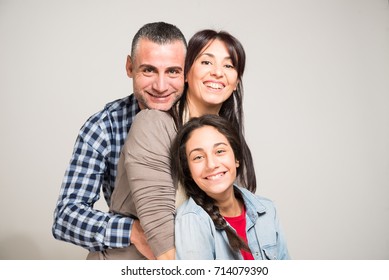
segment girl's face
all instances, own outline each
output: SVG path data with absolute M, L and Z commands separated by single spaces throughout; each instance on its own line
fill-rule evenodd
M 188 161 L 190 171 L 193 179 L 199 187 L 201 189 L 211 197 L 218 201 L 226 199 L 233 194 L 233 184 L 236 178 L 236 170 L 239 165 L 238 161 L 236 161 L 234 153 L 226 137 L 215 128 L 211 126 L 205 126 L 192 131 L 192 132 L 186 144 L 186 154 Z
M 232 63 L 230 56 L 224 42 L 217 39 L 215 39 L 204 48 L 197 57 L 187 75 L 187 81 L 189 86 L 187 95 L 190 111 L 192 117 L 208 113 L 218 114 L 219 111 L 223 102 L 228 99 L 236 88 L 238 83 L 238 74 Z

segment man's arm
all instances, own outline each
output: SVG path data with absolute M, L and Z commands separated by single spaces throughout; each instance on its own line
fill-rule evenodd
M 75 145 L 71 161 L 65 175 L 54 215 L 54 222 L 52 231 L 55 238 L 78 245 L 92 251 L 99 251 L 108 248 L 125 247 L 130 244 L 130 240 L 131 228 L 133 220 L 130 218 L 118 215 L 114 215 L 93 209 L 93 206 L 100 197 L 100 190 L 107 168 L 106 156 L 110 150 L 108 133 L 102 129 L 98 124 L 88 121 L 83 127 L 80 132 Z

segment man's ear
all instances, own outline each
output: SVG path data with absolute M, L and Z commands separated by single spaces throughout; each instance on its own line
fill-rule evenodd
M 126 64 L 126 68 L 127 76 L 130 78 L 134 77 L 133 76 L 133 64 L 132 59 L 130 55 L 128 55 L 127 58 Z

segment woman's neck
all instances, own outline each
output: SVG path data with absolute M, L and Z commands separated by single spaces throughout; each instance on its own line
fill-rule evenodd
M 198 103 L 191 101 L 188 97 L 187 102 L 187 104 L 186 105 L 189 111 L 189 118 L 198 117 L 208 114 L 213 114 L 218 115 L 222 104 L 220 104 L 212 106 L 208 106 L 205 104 Z

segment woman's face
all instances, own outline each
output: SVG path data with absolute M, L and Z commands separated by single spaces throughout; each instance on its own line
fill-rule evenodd
M 209 196 L 218 201 L 228 198 L 233 192 L 233 184 L 236 178 L 236 170 L 239 165 L 235 158 L 235 156 L 232 148 L 226 137 L 215 128 L 211 126 L 205 126 L 192 131 L 192 132 L 186 143 L 186 154 L 191 175 L 196 184 Z
M 237 70 L 235 69 L 227 49 L 224 42 L 217 39 L 210 42 L 200 53 L 196 59 L 188 72 L 186 82 L 187 80 L 189 86 L 187 96 L 191 117 L 199 116 L 205 114 L 218 114 L 222 104 L 226 100 L 230 97 L 233 91 L 237 88 L 238 80 Z

